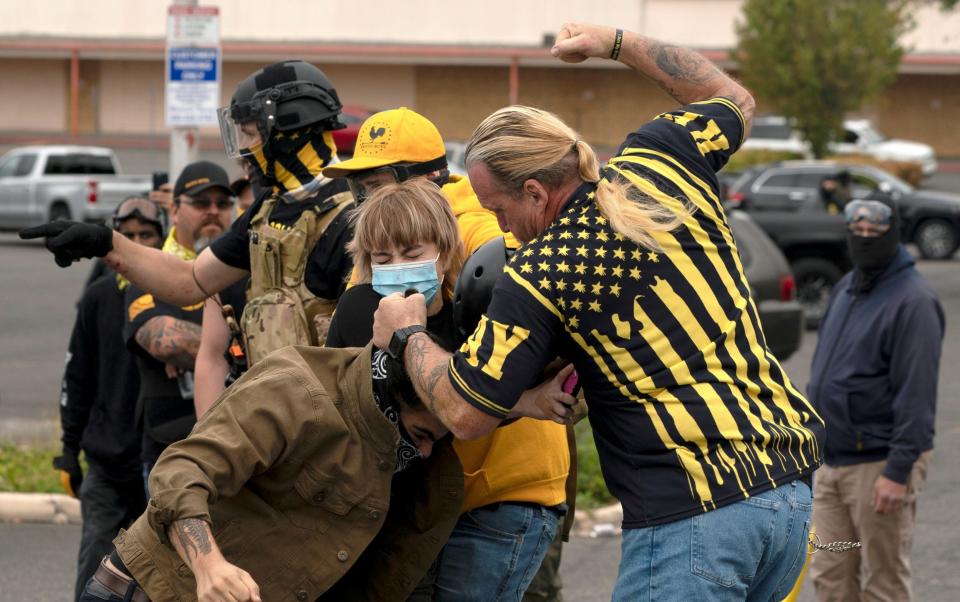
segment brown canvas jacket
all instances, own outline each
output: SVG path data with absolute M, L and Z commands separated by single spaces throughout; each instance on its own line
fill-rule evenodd
M 187 438 L 170 446 L 160 458 L 150 476 L 151 499 L 145 514 L 113 541 L 123 562 L 153 601 L 196 600 L 196 584 L 190 568 L 182 562 L 167 538 L 168 526 L 178 519 L 199 518 L 210 522 L 214 537 L 226 559 L 249 572 L 260 587 L 263 600 L 314 600 L 335 586 L 353 600 L 404 600 L 433 562 L 456 522 L 462 500 L 462 469 L 447 439 L 437 443 L 430 458 L 394 477 L 398 431 L 378 409 L 373 399 L 371 379 L 371 346 L 362 349 L 283 348 L 256 365 L 223 394 Z

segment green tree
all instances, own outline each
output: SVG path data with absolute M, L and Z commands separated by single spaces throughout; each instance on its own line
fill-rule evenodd
M 903 50 L 898 41 L 913 24 L 909 16 L 910 0 L 746 0 L 743 6 L 743 19 L 737 26 L 739 41 L 737 52 L 744 80 L 756 96 L 772 105 L 795 124 L 816 157 L 825 156 L 830 143 L 841 135 L 844 116 L 874 98 L 894 81 Z

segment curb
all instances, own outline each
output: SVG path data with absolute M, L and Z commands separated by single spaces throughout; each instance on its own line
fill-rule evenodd
M 21 522 L 59 524 L 81 524 L 80 504 L 78 500 L 63 494 L 35 493 L 5 493 L 0 493 L 0 523 L 17 523 Z
M 81 524 L 80 501 L 64 494 L 0 492 L 0 523 L 18 523 Z M 577 536 L 594 538 L 620 535 L 623 513 L 621 504 L 617 503 L 609 506 L 589 511 L 576 510 L 572 533 Z

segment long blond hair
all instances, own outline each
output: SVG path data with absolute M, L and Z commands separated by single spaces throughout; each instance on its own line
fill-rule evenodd
M 689 214 L 689 208 L 677 213 L 642 192 L 627 179 L 619 177 L 614 180 L 600 179 L 599 163 L 594 151 L 576 132 L 551 112 L 527 106 L 515 105 L 500 109 L 489 116 L 477 127 L 466 146 L 465 164 L 483 163 L 509 194 L 518 195 L 525 181 L 533 178 L 549 188 L 558 186 L 576 176 L 582 181 L 597 183 L 596 202 L 600 211 L 614 230 L 645 248 L 660 250 L 652 233 L 673 231 Z
M 464 261 L 464 249 L 456 219 L 445 196 L 438 186 L 423 178 L 414 178 L 404 182 L 379 186 L 351 215 L 355 235 L 346 248 L 353 258 L 358 283 L 369 283 L 372 277 L 372 255 L 374 251 L 393 247 L 403 249 L 426 243 L 433 243 L 438 247 L 440 265 L 446 265 L 442 287 L 444 298 L 452 301 L 454 287 Z

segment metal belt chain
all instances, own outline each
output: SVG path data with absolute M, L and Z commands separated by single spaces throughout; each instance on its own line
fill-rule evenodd
M 818 551 L 826 551 L 836 553 L 840 553 L 859 548 L 863 545 L 858 541 L 837 541 L 824 544 L 820 542 L 819 535 L 814 534 L 814 539 L 810 541 L 810 545 L 814 548 L 814 554 Z

